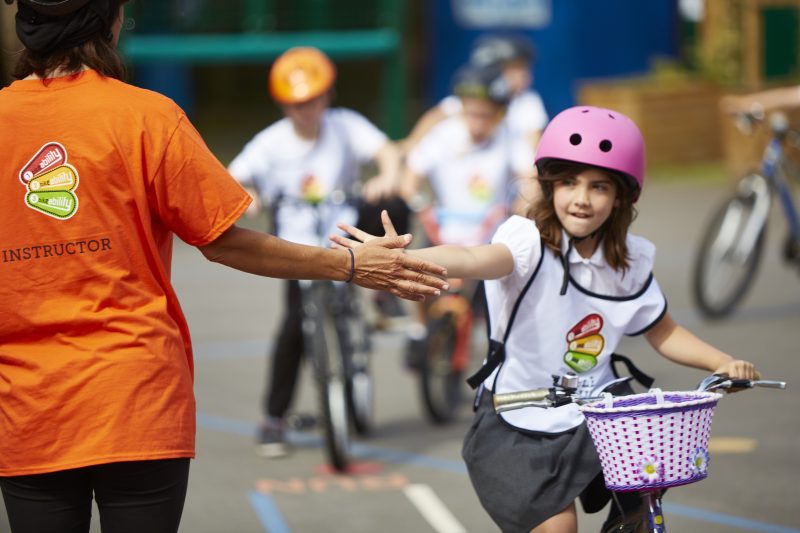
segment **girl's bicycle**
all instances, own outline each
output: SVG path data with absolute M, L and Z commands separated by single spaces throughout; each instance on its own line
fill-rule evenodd
M 371 330 L 364 317 L 356 286 L 342 282 L 301 280 L 302 326 L 306 356 L 311 360 L 319 403 L 319 420 L 323 430 L 326 453 L 330 463 L 337 471 L 345 471 L 350 463 L 350 425 L 361 435 L 369 434 L 372 426 L 374 389 L 370 371 L 371 341 Z M 313 202 L 306 199 L 283 196 L 272 203 L 273 210 L 279 205 L 292 205 L 311 208 L 315 218 L 315 230 L 320 246 L 327 245 L 328 230 L 333 226 L 338 208 L 349 202 L 348 197 L 343 191 L 334 191 L 326 199 Z
M 481 283 L 473 280 L 449 279 L 450 290 L 439 297 L 428 301 L 425 308 L 427 333 L 422 354 L 418 354 L 414 365 L 418 370 L 420 393 L 428 419 L 437 424 L 445 424 L 452 421 L 465 401 L 464 377 L 473 359 L 472 335 L 474 326 L 481 313 L 477 307 L 483 300 Z M 443 210 L 429 207 L 419 211 L 418 217 L 428 241 L 433 245 L 443 244 L 440 234 L 441 221 L 445 217 L 459 217 L 469 224 L 473 224 L 476 217 L 458 213 L 449 213 Z M 505 213 L 505 209 L 498 208 L 485 217 L 481 216 L 477 221 L 480 227 L 479 242 L 487 240 Z
M 751 285 L 763 252 L 766 229 L 771 209 L 773 194 L 779 199 L 788 228 L 788 232 L 783 251 L 784 259 L 797 264 L 800 259 L 800 210 L 794 199 L 789 178 L 800 177 L 800 172 L 785 153 L 787 143 L 800 147 L 800 133 L 789 129 L 787 117 L 781 113 L 774 113 L 769 117 L 770 139 L 763 153 L 760 170 L 748 174 L 739 181 L 733 195 L 715 213 L 704 233 L 694 267 L 693 294 L 700 311 L 707 317 L 720 318 L 729 314 L 742 299 Z M 738 116 L 737 123 L 743 131 L 750 132 L 765 119 L 763 114 L 747 113 Z
M 604 526 L 602 533 L 666 533 L 666 525 L 661 503 L 663 493 L 666 489 L 699 481 L 707 477 L 709 460 L 708 443 L 714 408 L 722 395 L 714 391 L 760 387 L 784 389 L 787 383 L 778 381 L 730 379 L 726 376 L 714 374 L 705 378 L 695 390 L 670 392 L 652 388 L 648 393 L 616 397 L 604 391 L 630 378 L 622 378 L 607 384 L 591 397 L 577 397 L 578 377 L 572 373 L 555 377 L 551 388 L 493 395 L 495 411 L 500 412 L 527 407 L 550 408 L 575 403 L 580 405 L 600 459 L 605 482 L 621 512 L 621 518 Z M 643 502 L 641 511 L 624 513 L 615 495 L 622 492 L 638 492 Z

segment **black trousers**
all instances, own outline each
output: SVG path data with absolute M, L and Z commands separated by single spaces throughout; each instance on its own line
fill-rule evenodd
M 90 528 L 93 496 L 97 504 L 103 533 L 174 533 L 178 531 L 187 489 L 190 459 L 186 458 L 112 463 L 43 474 L 17 476 L 0 478 L 0 483 L 12 533 L 87 533 Z
M 299 282 L 295 280 L 289 280 L 285 286 L 285 302 L 283 322 L 272 353 L 271 367 L 267 372 L 267 381 L 269 385 L 264 399 L 264 412 L 266 416 L 282 418 L 288 410 L 294 395 L 304 348 L 302 326 L 302 300 Z

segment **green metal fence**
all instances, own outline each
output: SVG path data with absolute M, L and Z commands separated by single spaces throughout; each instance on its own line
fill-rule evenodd
M 400 0 L 166 0 L 157 2 L 132 2 L 125 13 L 130 25 L 120 46 L 128 61 L 135 64 L 180 63 L 187 65 L 269 63 L 288 48 L 302 45 L 319 47 L 335 61 L 379 60 L 381 67 L 380 95 L 384 128 L 392 137 L 399 137 L 405 131 L 404 106 L 407 99 L 407 77 L 402 41 L 405 30 L 407 3 Z

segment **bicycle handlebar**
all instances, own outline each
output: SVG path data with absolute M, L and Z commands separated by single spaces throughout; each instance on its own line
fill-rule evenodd
M 493 403 L 495 412 L 500 413 L 527 407 L 550 408 L 557 407 L 573 403 L 581 405 L 603 400 L 606 396 L 598 396 L 582 397 L 576 396 L 576 388 L 560 386 L 559 381 L 564 382 L 564 376 L 553 376 L 555 383 L 553 387 L 506 393 L 493 394 Z M 731 379 L 724 375 L 712 374 L 702 381 L 696 390 L 705 391 L 753 388 L 757 387 L 777 389 L 785 389 L 787 384 L 783 381 L 779 381 L 756 379 L 752 380 L 744 379 Z
M 701 391 L 708 391 L 720 389 L 728 390 L 731 389 L 739 389 L 761 387 L 765 388 L 782 389 L 786 389 L 786 382 L 782 381 L 766 380 L 760 379 L 760 376 L 753 380 L 743 379 L 731 379 L 724 375 L 712 374 L 703 380 L 698 386 L 696 390 Z

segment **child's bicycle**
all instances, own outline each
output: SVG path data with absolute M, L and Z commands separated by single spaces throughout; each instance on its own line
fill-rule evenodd
M 472 361 L 472 334 L 476 319 L 481 313 L 475 308 L 483 300 L 481 283 L 473 280 L 447 279 L 451 289 L 445 294 L 426 302 L 426 336 L 423 353 L 416 358 L 415 365 L 418 371 L 420 392 L 426 412 L 430 420 L 438 425 L 451 422 L 456 416 L 460 407 L 465 404 L 464 376 Z M 418 217 L 428 241 L 433 245 L 444 244 L 439 232 L 442 218 L 450 216 L 463 217 L 467 215 L 449 213 L 437 208 L 429 207 L 419 211 Z M 479 242 L 487 240 L 506 211 L 500 208 L 479 220 L 481 228 Z
M 371 431 L 373 414 L 373 385 L 370 369 L 371 344 L 370 329 L 364 317 L 355 285 L 324 280 L 300 280 L 303 318 L 302 326 L 306 355 L 311 361 L 319 402 L 319 419 L 323 429 L 326 452 L 330 464 L 338 471 L 345 471 L 350 461 L 350 424 L 362 436 Z M 333 191 L 326 199 L 311 202 L 306 199 L 282 196 L 272 203 L 273 215 L 278 206 L 292 205 L 313 208 L 318 245 L 327 246 L 327 230 L 332 227 L 331 212 L 350 201 L 343 191 Z
M 722 395 L 713 391 L 759 387 L 785 389 L 786 382 L 774 381 L 730 379 L 726 376 L 714 374 L 705 378 L 695 390 L 670 392 L 652 388 L 648 393 L 623 396 L 614 396 L 607 392 L 591 397 L 577 397 L 578 377 L 573 374 L 554 376 L 554 384 L 551 388 L 494 395 L 493 399 L 496 413 L 527 407 L 550 408 L 575 403 L 580 405 L 600 459 L 606 487 L 614 494 L 620 492 L 638 492 L 642 499 L 644 512 L 627 515 L 623 512 L 620 520 L 605 526 L 602 533 L 666 533 L 666 525 L 660 500 L 665 489 L 699 481 L 707 477 L 709 460 L 708 443 L 714 407 Z M 620 378 L 602 388 L 606 389 L 631 378 Z
M 787 117 L 781 113 L 774 113 L 768 118 L 771 137 L 763 153 L 760 169 L 747 175 L 740 180 L 733 195 L 715 213 L 704 233 L 694 267 L 693 294 L 700 311 L 707 317 L 720 318 L 728 315 L 743 298 L 753 281 L 763 250 L 773 193 L 779 199 L 788 228 L 783 254 L 785 260 L 800 265 L 800 210 L 794 199 L 789 179 L 800 177 L 800 172 L 785 154 L 786 143 L 800 147 L 800 133 L 789 129 Z M 737 116 L 737 123 L 743 131 L 749 132 L 764 121 L 763 114 L 746 113 Z

